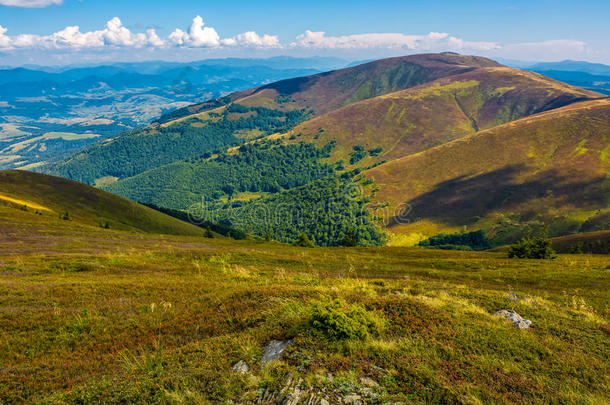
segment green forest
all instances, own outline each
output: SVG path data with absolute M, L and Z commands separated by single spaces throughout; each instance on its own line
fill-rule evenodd
M 320 159 L 327 157 L 334 146 L 332 142 L 321 148 L 305 143 L 282 145 L 280 140 L 274 141 L 260 141 L 255 144 L 242 144 L 236 153 L 228 154 L 224 151 L 212 157 L 195 158 L 174 163 L 150 170 L 139 175 L 105 186 L 106 190 L 134 200 L 174 209 L 184 209 L 195 203 L 199 203 L 203 200 L 211 203 L 221 199 L 230 201 L 237 194 L 242 192 L 263 193 L 274 193 L 306 184 L 334 173 L 332 165 L 320 163 Z
M 166 127 L 156 125 L 126 133 L 111 140 L 94 145 L 67 161 L 54 164 L 42 170 L 48 173 L 91 184 L 97 179 L 109 176 L 121 179 L 134 176 L 149 169 L 187 158 L 198 157 L 209 151 L 222 149 L 228 146 L 237 145 L 244 141 L 235 135 L 238 131 L 259 130 L 262 136 L 277 132 L 283 132 L 301 123 L 309 114 L 304 110 L 282 111 L 258 107 L 246 107 L 234 104 L 230 106 L 221 114 L 216 114 L 213 119 L 205 120 L 194 118 L 175 123 Z
M 221 152 L 212 156 L 204 156 L 173 163 L 106 186 L 107 190 L 134 200 L 174 210 L 185 210 L 202 222 L 222 224 L 256 236 L 286 242 L 293 242 L 302 231 L 318 246 L 336 246 L 345 244 L 378 245 L 383 243 L 383 234 L 372 222 L 365 208 L 366 200 L 348 193 L 346 187 L 355 173 L 338 174 L 334 166 L 321 161 L 329 156 L 336 143 L 331 142 L 320 148 L 308 143 L 282 144 L 281 140 L 262 140 L 255 143 L 243 144 L 233 153 Z M 240 199 L 240 193 L 249 193 L 253 197 L 248 200 Z
M 238 201 L 233 204 L 215 207 L 209 206 L 206 212 L 210 220 L 223 223 L 257 236 L 288 243 L 295 241 L 301 233 L 305 233 L 314 244 L 320 246 L 368 246 L 383 245 L 385 241 L 383 232 L 374 224 L 368 211 L 365 206 L 368 201 L 363 198 L 355 198 L 348 192 L 351 181 L 342 179 L 335 175 L 331 175 L 308 184 L 255 200 L 244 202 Z

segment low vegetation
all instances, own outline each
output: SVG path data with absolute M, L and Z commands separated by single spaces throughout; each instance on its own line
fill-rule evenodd
M 329 338 L 338 340 L 345 339 L 366 339 L 372 334 L 379 335 L 383 326 L 383 320 L 372 311 L 367 311 L 363 306 L 356 304 L 350 304 L 338 299 L 317 302 L 313 304 L 311 323 L 313 328 L 320 331 Z
M 534 238 L 526 238 L 509 247 L 508 254 L 509 258 L 532 259 L 552 259 L 556 258 L 556 254 L 552 247 L 552 243 L 549 239 L 541 237 L 536 237 Z
M 367 401 L 415 403 L 433 402 L 528 403 L 608 403 L 610 373 L 608 257 L 591 255 L 561 255 L 555 260 L 509 260 L 504 253 L 468 252 L 382 247 L 360 248 L 304 248 L 275 243 L 128 233 L 96 226 L 87 227 L 15 208 L 0 207 L 0 401 L 7 404 L 38 403 L 59 404 L 132 403 L 253 403 L 272 393 L 280 395 L 290 374 L 300 387 L 335 403 L 355 392 L 366 394 Z M 291 341 L 279 360 L 261 366 L 262 349 L 272 340 Z M 513 309 L 533 323 L 530 329 L 520 330 L 494 313 L 502 309 Z M 248 374 L 232 372 L 232 366 L 242 359 L 251 367 Z
M 486 250 L 490 248 L 490 243 L 486 236 L 486 232 L 483 230 L 479 230 L 479 231 L 450 234 L 440 234 L 420 242 L 419 246 L 437 249 L 454 250 L 473 250 L 477 251 L 482 250 Z

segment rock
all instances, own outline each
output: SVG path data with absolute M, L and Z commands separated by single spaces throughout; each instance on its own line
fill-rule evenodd
M 361 397 L 360 395 L 354 394 L 349 394 L 343 398 L 343 402 L 348 405 L 360 405 L 362 404 Z
M 379 385 L 378 383 L 370 378 L 366 377 L 361 377 L 360 380 L 361 385 L 372 388 L 373 387 L 378 387 Z
M 268 363 L 274 360 L 279 360 L 282 354 L 285 349 L 291 342 L 291 340 L 285 341 L 272 340 L 265 348 L 261 361 L 263 365 Z
M 299 387 L 294 387 L 288 394 L 286 399 L 282 402 L 283 404 L 284 405 L 296 405 L 298 404 L 300 399 L 303 392 Z
M 241 360 L 237 362 L 237 363 L 233 365 L 232 370 L 237 373 L 242 374 L 246 374 L 250 372 L 250 368 L 247 363 L 243 360 Z
M 513 310 L 507 310 L 503 309 L 496 312 L 495 316 L 501 317 L 512 322 L 514 325 L 520 329 L 527 329 L 531 326 L 532 322 L 530 320 L 524 319 L 517 313 Z
M 323 399 L 320 400 L 320 405 L 330 405 L 329 401 L 323 398 Z

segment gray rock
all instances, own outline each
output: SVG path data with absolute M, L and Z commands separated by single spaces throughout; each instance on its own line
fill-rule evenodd
M 298 387 L 294 387 L 288 394 L 286 399 L 283 401 L 283 405 L 297 405 L 303 393 L 303 391 Z
M 528 329 L 531 325 L 533 323 L 529 320 L 522 318 L 516 311 L 512 310 L 507 310 L 503 309 L 496 312 L 495 316 L 501 317 L 506 319 L 513 323 L 515 327 L 517 327 L 520 329 Z
M 274 360 L 279 360 L 283 352 L 286 348 L 291 342 L 291 340 L 285 341 L 272 340 L 265 348 L 261 361 L 263 365 L 268 363 Z
M 250 368 L 247 363 L 243 360 L 241 360 L 234 365 L 233 364 L 232 370 L 237 373 L 242 374 L 246 374 L 250 372 Z
M 343 398 L 344 403 L 348 405 L 360 405 L 362 404 L 361 397 L 360 395 L 354 394 L 349 394 Z
M 379 385 L 377 382 L 370 378 L 366 377 L 361 377 L 360 380 L 361 385 L 365 386 L 366 387 L 378 387 Z

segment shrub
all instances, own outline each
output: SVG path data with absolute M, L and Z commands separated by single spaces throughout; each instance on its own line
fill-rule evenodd
M 419 243 L 419 246 L 438 249 L 453 250 L 485 250 L 490 248 L 490 243 L 486 236 L 486 232 L 483 230 L 476 231 L 467 233 L 441 234 L 431 237 Z
M 293 243 L 294 246 L 307 247 L 314 247 L 314 244 L 304 232 L 301 232 Z
M 375 157 L 379 155 L 383 150 L 382 146 L 377 148 L 371 149 L 369 151 L 369 155 L 373 157 Z
M 368 311 L 360 305 L 356 304 L 348 304 L 337 299 L 315 303 L 312 310 L 311 324 L 313 328 L 323 333 L 330 338 L 337 339 L 366 339 L 372 334 L 378 334 L 381 330 L 383 326 L 383 320 L 374 312 Z
M 350 161 L 349 161 L 352 165 L 358 162 L 367 156 L 367 152 L 362 145 L 354 145 L 353 150 L 350 154 Z
M 556 253 L 552 248 L 550 239 L 537 237 L 532 239 L 526 238 L 522 239 L 521 241 L 509 247 L 508 256 L 510 258 L 546 259 L 552 259 L 556 257 Z
M 358 238 L 357 232 L 353 229 L 352 230 L 351 228 L 346 231 L 343 242 L 343 246 L 348 247 L 353 247 L 358 246 L 359 241 Z

